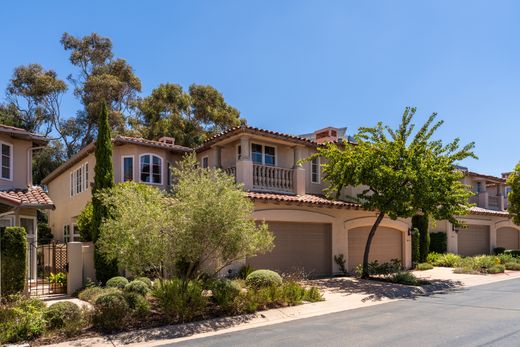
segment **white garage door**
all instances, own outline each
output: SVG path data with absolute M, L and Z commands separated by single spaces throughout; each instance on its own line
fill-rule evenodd
M 497 230 L 497 247 L 502 247 L 506 249 L 519 249 L 520 247 L 519 240 L 520 242 L 519 236 L 520 232 L 515 228 L 505 227 L 506 228 L 501 228 Z
M 458 254 L 465 256 L 471 256 L 485 254 L 490 254 L 490 237 L 489 226 L 481 225 L 467 225 L 469 226 L 458 231 Z
M 332 271 L 331 224 L 305 223 L 273 222 L 268 222 L 269 228 L 275 237 L 274 244 L 274 249 L 269 253 L 249 258 L 248 262 L 254 269 L 270 269 L 285 273 L 291 273 L 303 270 L 307 274 L 312 277 L 323 276 L 330 275 Z
M 379 227 L 372 241 L 369 257 L 370 262 L 377 260 L 380 263 L 390 262 L 393 259 L 399 259 L 403 265 L 402 244 L 402 232 L 396 229 L 383 227 Z M 362 264 L 365 247 L 371 227 L 367 226 L 368 227 L 363 227 L 351 229 L 348 233 L 348 270 L 352 271 L 360 264 Z

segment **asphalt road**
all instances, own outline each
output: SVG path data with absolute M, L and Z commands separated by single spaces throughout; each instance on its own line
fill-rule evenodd
M 175 344 L 175 346 L 301 346 L 427 346 L 520 346 L 520 278 L 470 288 L 455 292 L 411 299 L 310 318 L 187 341 Z

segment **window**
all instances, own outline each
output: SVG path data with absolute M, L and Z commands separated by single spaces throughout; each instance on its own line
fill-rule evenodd
M 126 156 L 122 158 L 122 181 L 124 182 L 133 180 L 133 156 Z
M 79 241 L 81 240 L 80 231 L 77 225 L 75 224 L 73 224 L 72 227 L 72 237 L 71 241 Z
M 205 157 L 203 157 L 201 162 L 202 168 L 208 168 L 209 166 L 209 159 L 206 155 Z
M 275 153 L 275 148 L 270 146 L 264 146 L 257 144 L 252 144 L 251 149 L 252 155 L 252 159 L 253 163 L 258 164 L 262 164 L 272 166 L 276 166 Z
M 311 182 L 319 184 L 320 182 L 320 159 L 318 158 L 313 158 L 311 162 Z
M 63 228 L 63 241 L 66 243 L 70 242 L 70 225 L 64 225 Z
M 78 168 L 70 173 L 70 196 L 74 196 L 89 189 L 89 185 L 88 178 L 89 177 L 88 172 L 88 163 L 85 163 Z
M 1 146 L 1 177 L 2 179 L 11 180 L 12 178 L 12 146 L 4 143 L 2 143 Z
M 155 155 L 148 154 L 140 156 L 140 173 L 141 181 L 147 183 L 158 184 L 162 184 L 162 159 Z
M 237 160 L 241 160 L 241 145 L 238 145 L 237 148 Z

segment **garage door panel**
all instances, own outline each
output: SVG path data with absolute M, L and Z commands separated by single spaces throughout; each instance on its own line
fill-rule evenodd
M 319 276 L 330 275 L 332 271 L 332 250 L 331 243 L 332 239 L 331 224 L 307 223 L 267 222 L 270 230 L 275 235 L 274 245 L 274 249 L 269 253 L 249 258 L 247 263 L 257 269 L 270 269 L 282 272 L 289 273 L 297 271 L 304 271 L 311 276 Z
M 507 227 L 505 228 L 501 228 L 497 230 L 497 247 L 502 247 L 506 249 L 520 249 L 520 232 L 514 228 Z
M 380 263 L 390 262 L 393 259 L 399 259 L 403 263 L 402 254 L 402 232 L 396 229 L 380 227 L 373 238 L 369 255 L 369 261 L 372 262 L 376 260 Z M 366 244 L 371 227 L 367 226 L 353 229 L 348 232 L 348 270 L 352 271 L 360 264 L 362 264 L 363 257 Z
M 468 225 L 468 227 L 460 230 L 458 233 L 458 254 L 465 256 L 471 256 L 485 254 L 490 254 L 490 237 L 489 226 L 483 225 Z

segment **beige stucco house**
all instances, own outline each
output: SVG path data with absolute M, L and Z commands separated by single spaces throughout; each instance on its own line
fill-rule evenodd
M 0 226 L 23 226 L 26 230 L 29 243 L 37 243 L 37 209 L 54 209 L 54 204 L 41 187 L 33 186 L 32 177 L 32 160 L 33 152 L 47 145 L 48 141 L 45 137 L 31 133 L 19 128 L 4 125 L 0 125 L 0 151 L 1 155 L 0 166 Z

